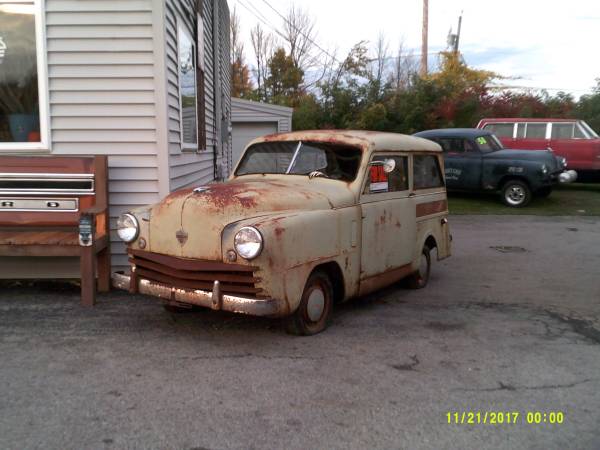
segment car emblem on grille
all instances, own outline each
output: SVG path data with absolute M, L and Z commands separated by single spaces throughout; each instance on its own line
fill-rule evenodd
M 188 238 L 188 233 L 184 230 L 182 229 L 176 232 L 176 237 L 178 241 L 181 245 L 183 245 L 187 242 Z

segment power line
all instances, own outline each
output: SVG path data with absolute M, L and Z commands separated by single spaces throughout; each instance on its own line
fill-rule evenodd
M 287 38 L 283 34 L 270 23 L 268 21 L 261 13 L 257 14 L 244 3 L 240 0 L 235 0 L 257 19 L 265 25 L 280 37 L 285 40 Z M 309 55 L 311 62 L 317 66 L 323 67 L 328 65 L 316 59 L 316 57 Z M 318 56 L 319 56 L 325 52 L 321 51 Z
M 262 14 L 262 13 L 255 5 L 250 2 L 248 2 L 248 6 L 254 11 L 255 11 L 255 17 L 257 17 L 264 23 L 268 22 L 268 18 Z
M 286 17 L 275 8 L 266 0 L 261 0 L 272 10 L 281 18 L 291 27 L 292 27 L 306 39 L 319 49 L 320 51 L 328 56 L 339 64 L 343 64 L 333 55 L 332 55 L 318 44 L 309 36 L 301 30 L 293 25 Z

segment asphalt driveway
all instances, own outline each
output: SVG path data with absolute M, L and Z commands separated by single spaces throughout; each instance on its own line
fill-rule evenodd
M 460 216 L 451 219 L 455 256 L 434 266 L 429 287 L 416 292 L 395 287 L 338 307 L 331 327 L 321 335 L 305 338 L 287 336 L 277 322 L 203 311 L 182 315 L 167 314 L 155 299 L 116 293 L 100 297 L 99 305 L 91 311 L 78 306 L 78 291 L 67 286 L 3 287 L 0 291 L 0 449 L 58 449 L 385 448 L 571 448 L 594 449 L 600 447 L 600 218 Z M 448 424 L 448 413 L 462 421 L 462 413 L 493 412 L 518 413 L 516 424 Z M 562 424 L 527 424 L 527 412 L 560 413 L 565 417 Z

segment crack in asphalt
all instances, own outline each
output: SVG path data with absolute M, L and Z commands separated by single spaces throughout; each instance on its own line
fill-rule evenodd
M 416 371 L 415 367 L 420 364 L 420 360 L 418 359 L 417 355 L 411 355 L 410 358 L 411 362 L 403 364 L 399 364 L 391 365 L 391 367 L 397 370 L 402 371 Z
M 600 344 L 600 330 L 596 329 L 592 324 L 592 323 L 586 320 L 574 318 L 562 315 L 558 313 L 546 310 L 543 311 L 552 318 L 562 323 L 569 325 L 574 333 L 578 334 L 591 341 L 596 344 Z
M 534 386 L 516 386 L 498 381 L 498 387 L 488 388 L 459 388 L 453 389 L 454 391 L 473 392 L 485 392 L 508 391 L 542 390 L 561 389 L 573 388 L 573 387 L 593 381 L 597 381 L 597 379 L 585 379 L 579 381 L 563 384 L 553 384 Z
M 559 322 L 570 326 L 571 330 L 575 333 L 596 344 L 600 344 L 600 330 L 596 328 L 591 321 L 583 319 L 571 317 L 548 309 L 538 308 L 534 305 L 509 303 L 489 302 L 469 302 L 455 305 L 465 309 L 469 309 L 473 307 L 477 307 L 483 309 L 507 310 L 516 308 L 537 311 L 544 314 L 553 319 Z M 552 338 L 561 337 L 565 333 L 560 331 L 557 333 L 552 331 L 548 323 L 539 319 L 534 319 L 534 321 L 542 324 L 545 328 L 545 335 Z

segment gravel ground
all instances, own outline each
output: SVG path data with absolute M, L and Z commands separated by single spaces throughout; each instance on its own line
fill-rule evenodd
M 600 218 L 476 217 L 453 217 L 454 257 L 434 265 L 430 286 L 418 292 L 394 287 L 338 307 L 331 328 L 316 337 L 301 338 L 285 335 L 279 322 L 204 311 L 175 315 L 163 311 L 158 300 L 116 292 L 102 296 L 93 311 L 79 307 L 77 289 L 63 284 L 0 288 L 0 449 L 61 449 L 384 448 L 423 448 L 600 449 Z M 464 412 L 510 412 L 520 413 L 516 424 L 448 424 L 447 412 Z M 527 424 L 528 411 L 564 413 L 563 424 Z

